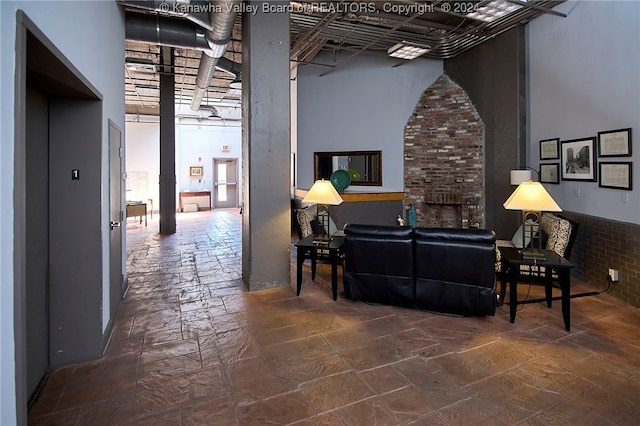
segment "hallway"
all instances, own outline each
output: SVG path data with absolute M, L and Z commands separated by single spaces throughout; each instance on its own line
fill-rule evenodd
M 300 298 L 295 295 L 295 253 L 292 249 L 291 286 L 251 293 L 246 291 L 241 276 L 241 217 L 236 209 L 177 214 L 177 234 L 158 236 L 157 214 L 147 227 L 130 218 L 127 227 L 127 267 L 130 289 L 120 307 L 108 351 L 102 360 L 62 368 L 52 373 L 42 395 L 29 414 L 29 425 L 362 425 L 498 425 L 527 424 L 633 425 L 640 416 L 640 312 L 605 294 L 572 300 L 572 331 L 564 331 L 559 301 L 549 310 L 543 303 L 521 305 L 514 325 L 508 322 L 508 305 L 498 308 L 495 317 L 465 318 L 331 298 L 329 267 L 321 264 L 314 283 L 306 264 Z M 540 288 L 521 284 L 519 299 L 541 296 Z M 574 281 L 573 293 L 592 289 Z

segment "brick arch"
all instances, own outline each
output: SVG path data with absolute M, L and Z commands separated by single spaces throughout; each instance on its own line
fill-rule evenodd
M 424 91 L 405 127 L 404 134 L 404 170 L 405 208 L 414 203 L 417 211 L 417 225 L 428 227 L 445 227 L 449 228 L 474 226 L 485 227 L 485 126 L 478 112 L 465 91 L 447 76 L 443 74 L 428 88 Z

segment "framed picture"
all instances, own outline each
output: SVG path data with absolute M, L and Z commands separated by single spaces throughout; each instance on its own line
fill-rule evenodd
M 599 164 L 600 170 L 599 169 L 600 179 L 599 186 L 601 187 L 628 190 L 632 190 L 632 162 L 607 162 Z
M 631 128 L 623 129 L 602 132 L 598 132 L 598 151 L 600 157 L 611 157 L 620 156 L 624 157 L 632 155 L 631 148 L 632 147 L 631 140 Z
M 202 177 L 203 175 L 203 167 L 201 166 L 190 166 L 190 176 L 193 177 Z
M 559 147 L 559 137 L 554 139 L 540 140 L 540 160 L 545 160 L 558 159 L 560 158 Z
M 560 184 L 560 178 L 559 174 L 560 170 L 560 163 L 552 163 L 550 164 L 540 164 L 539 180 L 542 183 Z
M 562 180 L 596 181 L 597 173 L 594 151 L 595 147 L 595 137 L 581 139 L 571 140 L 561 142 L 561 167 L 562 165 L 561 176 Z

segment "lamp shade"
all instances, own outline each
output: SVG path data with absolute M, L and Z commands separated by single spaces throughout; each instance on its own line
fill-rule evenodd
M 503 205 L 505 209 L 514 210 L 537 211 L 549 211 L 558 212 L 562 210 L 546 190 L 540 182 L 527 181 L 529 182 L 521 182 L 511 195 Z
M 343 201 L 341 197 L 331 182 L 323 179 L 315 182 L 301 202 L 306 203 L 313 203 L 329 205 L 340 205 Z
M 511 170 L 510 173 L 510 181 L 511 185 L 518 185 L 523 182 L 527 182 L 531 180 L 532 180 L 532 175 L 530 170 Z

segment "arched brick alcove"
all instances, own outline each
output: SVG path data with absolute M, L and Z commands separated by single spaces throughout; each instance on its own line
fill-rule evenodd
M 485 228 L 485 196 L 484 186 L 485 164 L 485 127 L 475 107 L 464 90 L 447 76 L 443 74 L 423 93 L 405 127 L 404 144 L 405 208 L 414 203 L 417 211 L 417 225 L 428 227 L 444 227 L 451 228 L 477 226 Z

